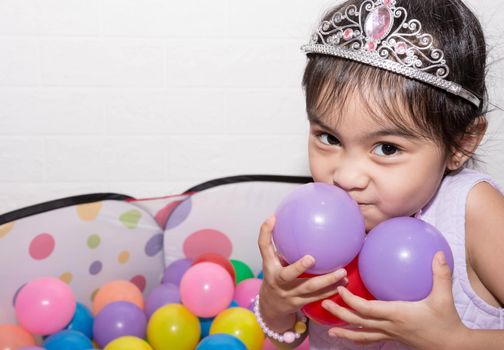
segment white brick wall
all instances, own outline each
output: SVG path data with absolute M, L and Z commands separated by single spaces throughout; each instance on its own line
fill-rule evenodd
M 151 0 L 0 0 L 0 213 L 51 199 L 91 192 L 117 192 L 139 197 L 167 195 L 180 192 L 198 183 L 217 177 L 250 173 L 308 175 L 305 146 L 306 126 L 300 80 L 305 59 L 299 48 L 307 39 L 329 0 L 195 0 L 189 1 Z M 471 1 L 474 8 L 481 15 L 488 34 L 494 60 L 504 57 L 504 2 L 500 0 Z M 488 169 L 503 185 L 504 112 L 492 113 L 492 126 L 484 151 Z M 504 106 L 504 62 L 491 66 L 490 77 L 492 99 Z

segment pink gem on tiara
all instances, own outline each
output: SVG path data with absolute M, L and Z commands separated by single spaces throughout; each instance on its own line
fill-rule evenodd
M 404 55 L 406 53 L 407 49 L 407 44 L 404 42 L 398 42 L 395 46 L 394 48 L 396 53 L 400 55 Z
M 376 43 L 377 42 L 371 41 L 366 43 L 365 48 L 369 51 L 375 51 L 377 46 Z
M 351 37 L 352 39 L 353 31 L 351 28 L 347 28 L 343 33 L 343 39 L 345 40 L 349 40 Z
M 389 33 L 391 28 L 393 24 L 392 14 L 389 8 L 385 6 L 380 6 L 370 12 L 365 21 L 364 28 L 365 32 L 367 36 L 375 40 L 379 40 L 385 37 Z

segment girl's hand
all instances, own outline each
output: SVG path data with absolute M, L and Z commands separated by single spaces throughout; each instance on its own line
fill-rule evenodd
M 345 281 L 346 271 L 342 269 L 323 275 L 311 278 L 297 278 L 315 263 L 314 258 L 308 255 L 290 265 L 283 266 L 272 244 L 272 232 L 276 218 L 270 217 L 261 227 L 258 243 L 263 262 L 263 281 L 260 292 L 260 310 L 265 321 L 269 327 L 277 331 L 282 331 L 293 325 L 291 317 L 294 313 L 302 308 L 305 304 L 326 298 L 336 293 L 337 283 L 341 284 Z
M 323 301 L 323 306 L 334 315 L 352 325 L 354 327 L 344 328 L 335 327 L 328 330 L 330 335 L 351 340 L 360 343 L 370 343 L 385 340 L 397 340 L 416 349 L 442 349 L 447 346 L 459 343 L 463 336 L 468 330 L 461 321 L 455 308 L 452 292 L 451 274 L 442 252 L 438 252 L 433 259 L 433 288 L 430 295 L 421 301 L 413 302 L 395 301 L 391 302 L 374 300 L 368 301 L 352 294 L 345 287 L 338 287 L 338 291 L 343 299 L 353 310 L 346 309 L 329 300 Z

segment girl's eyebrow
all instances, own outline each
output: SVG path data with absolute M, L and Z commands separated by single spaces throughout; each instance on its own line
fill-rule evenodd
M 402 129 L 400 128 L 386 128 L 384 129 L 379 130 L 369 133 L 366 138 L 373 138 L 389 136 L 395 136 L 402 137 L 410 139 L 419 139 L 419 135 L 411 131 Z
M 367 134 L 364 138 L 367 139 L 371 139 L 390 136 L 402 137 L 416 140 L 420 138 L 418 134 L 408 130 L 396 127 L 388 127 L 386 128 L 380 129 Z M 326 124 L 319 118 L 313 115 L 309 115 L 308 119 L 311 124 L 315 124 L 321 128 L 333 133 L 336 133 L 331 127 Z
M 331 127 L 326 124 L 319 118 L 313 115 L 309 114 L 308 116 L 308 120 L 310 124 L 315 124 L 320 127 L 327 130 L 327 131 L 331 131 L 332 129 Z

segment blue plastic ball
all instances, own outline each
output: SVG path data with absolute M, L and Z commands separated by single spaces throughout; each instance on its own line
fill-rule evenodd
M 87 307 L 80 303 L 76 303 L 76 310 L 74 314 L 73 318 L 69 324 L 65 329 L 79 331 L 91 339 L 93 338 L 93 316 L 91 312 Z
M 92 349 L 93 345 L 90 339 L 86 337 L 83 333 L 73 330 L 64 330 L 47 337 L 44 342 L 42 346 L 48 350 L 83 350 Z
M 247 350 L 247 348 L 241 340 L 231 335 L 222 333 L 216 333 L 218 334 L 213 334 L 205 338 L 200 342 L 196 348 L 196 350 L 224 350 L 222 349 L 231 350 Z

